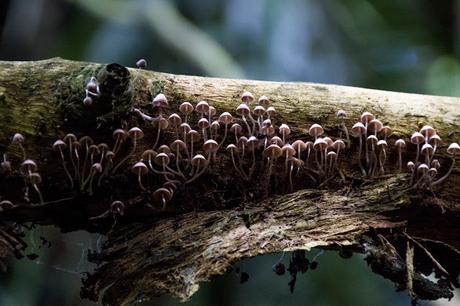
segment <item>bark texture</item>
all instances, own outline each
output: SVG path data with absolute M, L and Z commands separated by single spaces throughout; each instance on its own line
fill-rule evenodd
M 93 196 L 67 191 L 64 179 L 52 179 L 56 174 L 62 178 L 58 156 L 50 147 L 54 140 L 70 132 L 79 136 L 88 135 L 100 141 L 110 139 L 112 130 L 122 125 L 132 126 L 140 123 L 139 118 L 131 112 L 133 107 L 148 110 L 152 97 L 161 92 L 167 96 L 173 109 L 182 102 L 208 100 L 221 112 L 233 112 L 243 91 L 248 90 L 256 96 L 267 95 L 278 112 L 274 120 L 276 124 L 287 123 L 293 129 L 289 139 L 305 139 L 311 123 L 320 123 L 329 135 L 338 135 L 336 110 L 345 109 L 354 121 L 364 110 L 378 114 L 379 119 L 393 128 L 392 140 L 398 137 L 408 137 L 424 124 L 433 124 L 445 142 L 439 150 L 439 158 L 444 168 L 450 163 L 445 152 L 446 144 L 460 139 L 460 99 L 391 92 L 331 85 L 304 83 L 286 83 L 221 79 L 176 75 L 125 68 L 116 64 L 107 65 L 52 59 L 38 62 L 0 62 L 0 152 L 10 152 L 13 164 L 18 163 L 19 147 L 11 143 L 11 135 L 20 131 L 27 139 L 24 145 L 28 155 L 38 161 L 47 200 L 42 206 L 18 202 L 16 208 L 0 211 L 1 222 L 30 222 L 59 225 L 65 231 L 80 229 L 108 231 L 108 240 L 101 254 L 92 254 L 91 260 L 101 263 L 96 272 L 85 278 L 81 295 L 95 300 L 102 294 L 104 303 L 118 305 L 170 292 L 184 301 L 197 291 L 199 283 L 224 272 L 239 259 L 265 253 L 319 247 L 366 252 L 372 270 L 392 280 L 402 289 L 407 289 L 413 298 L 435 299 L 452 296 L 451 286 L 458 286 L 457 279 L 460 269 L 460 237 L 459 172 L 457 166 L 449 178 L 431 193 L 408 187 L 409 176 L 390 174 L 369 179 L 360 178 L 356 160 L 356 149 L 350 149 L 342 163 L 346 183 L 337 184 L 337 179 L 317 187 L 300 181 L 294 183 L 294 192 L 289 192 L 281 177 L 266 181 L 263 170 L 252 183 L 235 178 L 228 161 L 219 159 L 207 175 L 189 186 L 181 188 L 166 209 L 133 191 L 135 184 L 123 188 L 107 187 Z M 85 85 L 92 76 L 97 76 L 100 83 L 102 95 L 90 110 L 82 104 Z M 1 195 L 21 199 L 21 176 L 2 174 Z M 128 208 L 123 217 L 104 214 L 112 198 L 107 195 L 123 195 Z M 9 250 L 21 251 L 21 244 L 12 237 L 0 241 Z M 421 276 L 434 270 L 440 279 L 437 284 Z M 123 181 L 123 177 L 133 180 L 126 168 L 113 182 Z M 392 151 L 387 162 L 394 165 L 397 157 Z M 0 227 L 0 237 L 6 237 L 7 229 Z M 0 260 L 14 251 L 0 252 Z M 409 146 L 407 156 L 414 156 L 413 148 Z M 149 145 L 141 144 L 138 152 Z

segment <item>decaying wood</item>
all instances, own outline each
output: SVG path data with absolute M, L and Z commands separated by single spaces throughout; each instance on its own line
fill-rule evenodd
M 38 161 L 43 177 L 50 177 L 47 181 L 49 188 L 43 192 L 50 200 L 43 205 L 23 205 L 0 213 L 0 218 L 10 221 L 60 225 L 66 231 L 78 229 L 109 230 L 107 242 L 101 254 L 93 254 L 91 260 L 101 262 L 96 272 L 86 277 L 82 291 L 83 296 L 96 300 L 102 294 L 106 304 L 127 304 L 139 299 L 169 293 L 186 300 L 196 291 L 199 283 L 224 272 L 239 259 L 265 253 L 318 247 L 339 249 L 345 247 L 368 254 L 367 260 L 372 270 L 392 280 L 402 289 L 409 289 L 416 297 L 430 299 L 452 296 L 450 285 L 458 285 L 456 279 L 460 270 L 460 232 L 456 230 L 460 220 L 459 168 L 455 168 L 450 178 L 432 193 L 418 191 L 407 186 L 408 178 L 404 175 L 389 174 L 375 179 L 362 179 L 357 175 L 355 150 L 349 150 L 344 172 L 348 182 L 337 186 L 324 185 L 320 188 L 297 183 L 295 192 L 259 190 L 260 178 L 253 184 L 238 182 L 225 168 L 225 164 L 217 165 L 218 173 L 208 173 L 214 188 L 204 178 L 189 188 L 189 194 L 184 188 L 166 210 L 143 206 L 143 199 L 134 195 L 129 200 L 129 207 L 124 217 L 118 217 L 115 227 L 111 214 L 106 218 L 93 218 L 107 210 L 107 199 L 102 196 L 92 197 L 70 194 L 51 177 L 61 170 L 52 161 L 57 157 L 50 148 L 51 142 L 69 132 L 99 139 L 110 139 L 112 130 L 125 122 L 130 125 L 140 122 L 131 112 L 132 107 L 147 108 L 153 96 L 160 92 L 165 94 L 174 108 L 184 101 L 208 100 L 221 112 L 234 110 L 243 91 L 249 89 L 255 96 L 268 95 L 277 111 L 275 123 L 288 123 L 294 131 L 290 137 L 303 138 L 313 122 L 321 123 L 329 135 L 337 133 L 335 111 L 345 109 L 353 120 L 366 110 L 374 113 L 394 130 L 394 137 L 407 137 L 424 123 L 434 125 L 445 142 L 439 153 L 441 162 L 447 163 L 445 151 L 446 143 L 460 140 L 460 99 L 390 92 L 332 85 L 233 80 L 174 75 L 133 69 L 128 70 L 118 65 L 105 65 L 53 59 L 39 62 L 0 62 L 0 151 L 18 152 L 9 140 L 16 131 L 25 134 L 27 153 Z M 85 84 L 92 75 L 98 76 L 105 94 L 92 109 L 82 106 Z M 194 213 L 183 202 L 197 190 L 201 204 Z M 413 247 L 411 254 L 414 271 L 407 269 L 405 256 L 408 240 Z M 421 276 L 433 270 L 442 278 L 438 285 Z M 4 188 L 14 180 L 2 178 L 1 194 L 15 192 Z M 237 190 L 229 195 L 225 188 Z

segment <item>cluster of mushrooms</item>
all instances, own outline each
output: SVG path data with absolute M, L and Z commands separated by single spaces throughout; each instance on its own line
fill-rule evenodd
M 241 102 L 235 107 L 235 115 L 225 112 L 218 114 L 215 108 L 203 100 L 194 105 L 189 102 L 181 102 L 177 112 L 171 112 L 169 103 L 164 94 L 157 94 L 152 101 L 153 114 L 149 114 L 135 107 L 132 112 L 142 121 L 151 138 L 146 143 L 143 130 L 138 127 L 115 129 L 112 144 L 102 143 L 97 144 L 87 135 L 79 139 L 72 133 L 54 142 L 52 147 L 60 157 L 60 163 L 71 188 L 92 195 L 95 188 L 120 170 L 129 167 L 135 174 L 140 191 L 150 195 L 152 199 L 165 206 L 179 187 L 192 183 L 212 168 L 216 160 L 228 166 L 225 171 L 231 171 L 242 180 L 249 181 L 263 170 L 270 185 L 270 177 L 275 174 L 288 182 L 289 190 L 293 190 L 293 177 L 302 176 L 318 186 L 334 178 L 346 180 L 341 168 L 339 157 L 349 150 L 358 150 L 357 162 L 362 178 L 372 178 L 384 174 L 387 157 L 390 149 L 398 154 L 397 170 L 403 171 L 402 153 L 406 146 L 406 141 L 400 138 L 390 145 L 389 137 L 393 132 L 370 112 L 364 112 L 349 131 L 345 123 L 347 115 L 343 109 L 336 112 L 338 135 L 335 139 L 326 135 L 322 126 L 316 123 L 311 125 L 305 140 L 292 140 L 290 127 L 284 123 L 276 127 L 274 121 L 276 111 L 266 96 L 261 96 L 256 102 L 253 95 L 246 91 L 241 96 Z M 456 156 L 460 155 L 460 146 L 456 143 L 451 143 L 446 152 L 452 156 L 452 164 L 441 178 L 436 178 L 442 163 L 434 158 L 441 141 L 434 128 L 427 125 L 412 135 L 409 141 L 416 150 L 415 160 L 407 162 L 407 169 L 411 174 L 411 186 L 422 190 L 429 189 L 445 180 L 454 168 Z M 16 133 L 11 141 L 21 149 L 23 162 L 19 168 L 27 187 L 33 187 L 41 204 L 43 200 L 39 187 L 41 180 L 36 162 L 28 158 L 22 145 L 25 137 Z M 100 93 L 96 78 L 91 78 L 86 89 L 85 104 L 89 106 Z M 115 214 L 122 214 L 125 206 L 121 201 L 114 201 L 110 211 Z M 4 171 L 11 171 L 11 165 L 5 153 L 1 166 Z M 357 142 L 359 147 L 353 149 L 352 144 Z M 9 201 L 4 200 L 0 206 L 7 205 Z

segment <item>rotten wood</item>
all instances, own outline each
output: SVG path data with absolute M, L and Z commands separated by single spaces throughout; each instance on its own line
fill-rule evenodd
M 108 232 L 108 239 L 101 254 L 93 254 L 90 259 L 101 263 L 96 272 L 86 277 L 82 291 L 83 296 L 97 300 L 101 294 L 105 304 L 130 304 L 138 299 L 169 293 L 186 300 L 198 289 L 199 283 L 224 272 L 239 259 L 271 252 L 305 249 L 316 247 L 340 249 L 346 247 L 368 254 L 367 260 L 373 270 L 414 293 L 414 298 L 434 299 L 452 296 L 451 287 L 458 286 L 456 279 L 460 270 L 459 238 L 460 204 L 459 170 L 455 168 L 450 178 L 430 193 L 408 187 L 408 176 L 395 173 L 395 166 L 389 166 L 389 174 L 371 179 L 362 179 L 357 168 L 356 148 L 349 149 L 341 162 L 346 182 L 334 179 L 320 186 L 306 183 L 307 177 L 302 177 L 294 184 L 294 192 L 289 192 L 279 166 L 272 180 L 264 178 L 266 171 L 260 166 L 252 184 L 234 177 L 229 159 L 218 159 L 215 166 L 194 183 L 180 188 L 166 210 L 137 192 L 135 176 L 127 169 L 112 178 L 93 196 L 69 191 L 55 152 L 50 147 L 54 140 L 70 132 L 79 136 L 88 135 L 100 141 L 111 141 L 111 131 L 123 125 L 131 126 L 143 123 L 132 112 L 133 106 L 147 112 L 153 96 L 161 92 L 167 96 L 173 109 L 184 101 L 208 100 L 221 112 L 234 110 L 243 91 L 249 90 L 256 96 L 267 95 L 278 112 L 273 120 L 277 126 L 284 122 L 291 126 L 292 132 L 288 139 L 305 139 L 311 123 L 320 123 L 328 135 L 338 136 L 336 111 L 344 108 L 348 113 L 347 124 L 351 124 L 364 111 L 371 111 L 394 130 L 392 138 L 406 137 L 425 124 L 433 124 L 444 141 L 438 153 L 442 165 L 450 163 L 445 152 L 447 143 L 460 140 L 460 99 L 390 92 L 341 86 L 305 83 L 286 83 L 208 78 L 176 75 L 126 68 L 116 64 L 107 65 L 52 59 L 37 62 L 0 62 L 0 151 L 11 153 L 13 164 L 18 162 L 19 148 L 11 143 L 11 136 L 17 132 L 24 133 L 26 153 L 37 161 L 44 180 L 45 204 L 39 205 L 18 202 L 15 208 L 0 212 L 0 218 L 9 222 L 29 222 L 58 225 L 65 231 L 80 229 Z M 22 180 L 20 175 L 1 175 L 0 194 L 21 200 Z M 85 85 L 92 75 L 97 77 L 101 85 L 102 95 L 90 109 L 82 104 Z M 119 216 L 105 215 L 111 200 L 107 195 L 124 197 L 127 210 L 123 217 Z M 407 241 L 414 245 L 412 281 L 407 283 L 408 270 L 405 258 Z M 440 275 L 437 284 L 422 277 L 433 270 Z M 387 163 L 395 165 L 396 155 L 392 152 Z M 147 147 L 149 143 L 141 143 L 138 152 Z M 414 157 L 413 147 L 405 154 Z M 171 140 L 172 134 L 166 134 L 165 139 Z M 448 271 L 448 277 L 440 267 Z

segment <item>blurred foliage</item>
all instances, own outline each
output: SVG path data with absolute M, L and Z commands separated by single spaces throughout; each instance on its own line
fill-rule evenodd
M 83 61 L 116 62 L 132 67 L 138 58 L 147 58 L 148 69 L 176 73 L 228 77 L 243 77 L 267 80 L 321 82 L 420 93 L 460 96 L 460 0 L 431 1 L 427 0 L 294 0 L 286 1 L 264 0 L 178 0 L 174 1 L 162 0 L 1 0 L 0 5 L 0 60 L 35 60 L 56 56 Z M 371 273 L 358 255 L 347 261 L 339 259 L 334 253 L 329 252 L 321 258 L 319 269 L 301 276 L 294 294 L 289 294 L 286 277 L 271 276 L 271 266 L 279 255 L 268 255 L 244 261 L 238 265 L 248 271 L 250 278 L 247 283 L 240 285 L 233 271 L 204 286 L 187 305 L 309 305 L 399 305 L 409 303 L 404 294 L 394 292 L 390 283 Z M 73 305 L 90 303 L 78 299 L 79 275 L 84 269 L 75 269 L 91 236 L 80 233 L 76 236 L 65 236 L 66 244 L 57 243 L 48 250 L 42 249 L 39 262 L 23 260 L 15 264 L 9 274 L 0 276 L 0 305 Z M 147 304 L 174 305 L 179 303 L 166 297 Z M 65 240 L 58 233 L 52 232 L 56 240 Z M 81 245 L 70 251 L 69 245 Z

